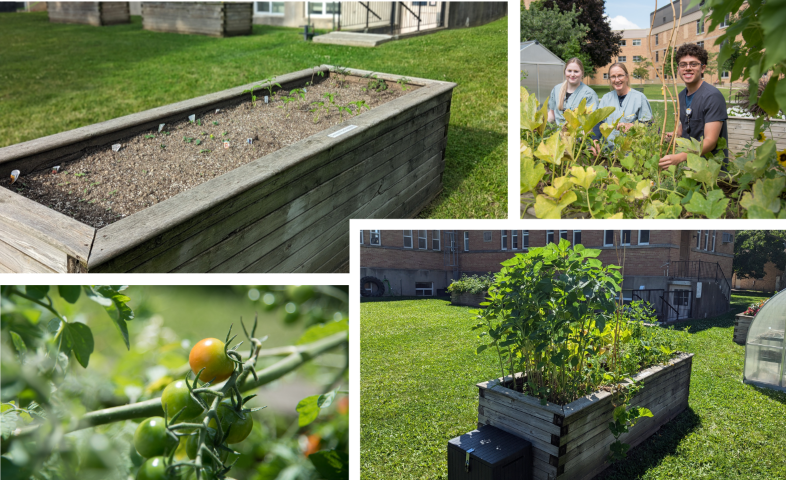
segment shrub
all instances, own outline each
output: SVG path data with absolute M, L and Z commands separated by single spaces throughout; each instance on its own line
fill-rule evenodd
M 453 280 L 447 289 L 448 292 L 453 293 L 485 294 L 494 281 L 494 276 L 491 272 L 486 275 L 476 275 L 468 276 L 464 273 L 459 280 Z

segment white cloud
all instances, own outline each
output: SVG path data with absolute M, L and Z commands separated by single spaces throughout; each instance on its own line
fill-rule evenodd
M 623 16 L 618 14 L 617 16 L 609 18 L 611 25 L 612 30 L 620 30 L 639 29 L 640 27 Z

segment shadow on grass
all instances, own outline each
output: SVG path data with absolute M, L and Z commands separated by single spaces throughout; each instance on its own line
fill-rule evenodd
M 786 392 L 765 388 L 760 387 L 752 385 L 749 385 L 749 387 L 755 389 L 759 393 L 779 403 L 786 405 Z
M 667 456 L 676 454 L 681 441 L 694 430 L 701 425 L 701 418 L 689 407 L 657 431 L 643 443 L 629 451 L 626 459 L 611 466 L 601 474 L 595 477 L 595 480 L 628 480 L 632 478 L 641 478 L 645 476 L 648 470 L 658 465 Z
M 361 303 L 372 302 L 393 302 L 400 301 L 423 300 L 435 300 L 433 299 L 450 301 L 450 296 L 416 296 L 376 297 L 361 297 Z

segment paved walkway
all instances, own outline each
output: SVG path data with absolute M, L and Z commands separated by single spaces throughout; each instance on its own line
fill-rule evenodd
M 365 47 L 374 47 L 397 38 L 393 36 L 384 34 L 374 34 L 351 32 L 334 31 L 323 35 L 318 35 L 313 37 L 313 42 L 318 43 Z

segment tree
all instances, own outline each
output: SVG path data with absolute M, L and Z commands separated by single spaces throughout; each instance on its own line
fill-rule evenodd
M 558 6 L 561 11 L 565 12 L 577 9 L 579 13 L 577 20 L 582 25 L 588 27 L 589 31 L 586 36 L 586 42 L 581 43 L 581 51 L 589 57 L 594 68 L 600 66 L 607 65 L 620 54 L 620 43 L 623 34 L 613 32 L 609 21 L 604 15 L 605 0 L 545 0 L 544 3 L 546 7 Z
M 718 54 L 717 52 L 712 52 L 708 51 L 708 60 L 707 65 L 703 74 L 708 77 L 711 84 L 711 77 L 718 73 L 718 64 L 717 60 Z
M 546 8 L 542 2 L 533 2 L 528 9 L 522 7 L 521 16 L 521 41 L 536 40 L 553 53 L 565 61 L 575 56 L 581 59 L 587 72 L 594 71 L 591 65 L 587 65 L 588 55 L 578 56 L 582 54 L 580 46 L 584 42 L 588 28 L 579 24 L 577 19 L 579 12 L 574 8 L 563 12 L 557 7 Z
M 641 80 L 641 84 L 643 84 L 643 80 L 649 78 L 649 69 L 653 66 L 652 62 L 645 57 L 641 57 L 638 62 L 634 62 L 636 66 L 632 73 L 633 76 Z
M 772 262 L 776 268 L 782 270 L 786 269 L 786 231 L 750 230 L 750 231 L 737 231 L 735 242 L 735 255 L 733 263 L 733 271 L 740 279 L 749 278 L 760 279 L 765 276 L 765 266 L 768 262 Z
M 725 61 L 720 69 L 721 73 L 725 71 L 730 72 L 729 77 L 729 96 L 731 96 L 732 90 L 731 72 L 735 65 L 736 60 L 742 53 L 742 41 L 735 41 L 731 46 L 729 56 Z M 718 60 L 720 63 L 720 58 Z

